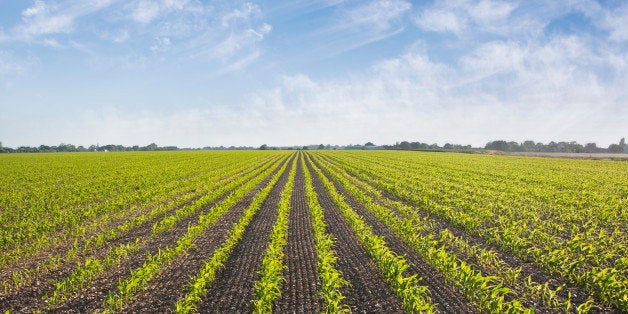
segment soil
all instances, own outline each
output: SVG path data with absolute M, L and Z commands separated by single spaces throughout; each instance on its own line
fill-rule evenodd
M 427 213 L 423 210 L 418 209 L 417 212 L 420 216 L 426 217 L 435 222 L 439 230 L 448 230 L 456 236 L 468 241 L 470 245 L 476 245 L 485 249 L 491 250 L 497 253 L 499 258 L 508 264 L 511 268 L 515 269 L 521 267 L 520 280 L 524 280 L 529 276 L 536 282 L 542 283 L 549 282 L 549 286 L 552 290 L 564 285 L 563 289 L 557 294 L 561 301 L 565 301 L 569 293 L 571 293 L 571 299 L 573 304 L 577 306 L 584 302 L 588 299 L 589 295 L 580 288 L 561 279 L 550 275 L 544 270 L 530 261 L 524 261 L 492 244 L 488 244 L 485 240 L 478 236 L 471 235 L 464 230 L 464 228 L 458 227 L 446 220 Z M 358 180 L 367 184 L 374 189 L 378 190 L 383 197 L 413 207 L 417 206 L 408 202 L 357 177 L 349 172 L 349 174 Z M 492 273 L 470 262 L 470 258 L 461 255 L 456 252 L 457 256 L 471 264 L 475 269 L 479 269 L 485 274 L 492 275 Z M 525 306 L 534 306 L 537 312 L 545 312 L 552 310 L 540 304 L 527 304 L 526 302 Z M 607 312 L 613 312 L 613 309 L 608 307 L 600 307 Z M 380 205 L 386 206 L 381 201 Z M 393 212 L 398 213 L 395 209 Z
M 284 248 L 284 263 L 287 267 L 283 274 L 285 279 L 281 287 L 282 295 L 275 303 L 273 308 L 276 312 L 285 313 L 317 313 L 321 311 L 320 299 L 317 293 L 321 287 L 317 265 L 317 260 L 311 216 L 305 195 L 304 175 L 301 163 L 298 163 L 291 202 L 291 208 L 289 219 L 287 242 Z
M 390 313 L 403 313 L 402 303 L 393 293 L 392 289 L 380 274 L 376 265 L 372 262 L 367 253 L 359 243 L 357 238 L 326 191 L 322 183 L 313 170 L 310 163 L 307 166 L 312 176 L 314 189 L 318 196 L 318 200 L 324 211 L 324 216 L 327 227 L 327 232 L 333 235 L 336 240 L 333 249 L 337 256 L 336 267 L 342 274 L 343 278 L 351 284 L 340 291 L 345 298 L 344 303 L 351 307 L 352 312 L 365 313 L 369 312 Z
M 45 263 L 54 256 L 63 256 L 74 244 L 70 241 L 60 242 L 43 251 L 21 260 L 19 264 L 7 267 L 0 272 L 0 282 L 10 280 L 10 275 L 14 273 L 26 270 L 32 270 Z M 39 270 L 36 275 L 37 277 L 38 285 L 51 284 L 50 279 L 63 276 L 64 270 L 75 267 L 78 262 L 82 262 L 86 259 L 88 255 L 84 255 L 72 260 L 65 261 L 57 267 Z M 92 236 L 96 236 L 100 232 L 104 232 L 124 223 L 124 222 L 152 211 L 155 207 L 144 207 L 133 211 L 127 215 L 107 222 L 83 237 L 79 243 L 81 245 Z M 94 252 L 87 252 L 91 258 L 98 258 L 103 257 L 112 245 L 119 245 L 129 239 L 134 239 L 122 233 L 118 238 L 110 240 L 107 247 L 96 248 Z M 203 195 L 195 195 L 184 204 L 170 209 L 165 213 L 168 215 L 183 207 L 192 203 Z M 164 204 L 177 198 L 187 194 L 196 192 L 196 188 L 190 188 L 185 191 L 173 196 L 169 199 L 159 204 Z M 151 225 L 156 221 L 162 217 L 160 216 L 147 221 L 134 229 L 127 231 L 133 233 L 137 229 L 143 230 L 144 225 Z M 23 293 L 23 288 L 19 287 L 15 290 L 6 294 L 16 293 L 19 294 Z M 204 173 L 177 180 L 180 181 L 185 180 L 205 174 Z M 246 175 L 255 169 L 240 173 L 240 175 Z M 63 274 L 50 274 L 54 272 L 60 272 Z M 2 294 L 0 294 L 0 300 L 2 300 Z
M 189 224 L 195 223 L 200 215 L 226 197 L 226 193 L 218 199 L 180 222 L 173 228 L 148 241 L 139 251 L 132 254 L 115 267 L 100 275 L 87 286 L 71 296 L 67 302 L 48 309 L 55 312 L 92 312 L 100 308 L 109 291 L 115 288 L 121 278 L 126 278 L 131 270 L 140 267 L 148 254 L 156 254 L 162 248 L 176 243 L 177 239 L 185 233 Z M 47 306 L 43 301 L 45 296 L 54 290 L 54 285 L 50 286 L 40 286 L 25 293 L 18 293 L 8 300 L 7 307 L 22 312 L 29 312 L 35 309 L 42 309 Z M 109 244 L 109 248 L 119 244 L 134 240 L 138 237 L 149 235 L 153 224 L 146 224 L 131 233 Z M 270 176 L 259 184 L 240 201 L 234 208 L 251 201 L 254 195 L 270 180 Z M 73 268 L 63 272 L 63 276 L 55 276 L 53 280 L 61 280 L 71 272 Z
M 201 313 L 251 312 L 253 308 L 254 290 L 254 283 L 260 278 L 259 271 L 264 253 L 268 246 L 271 233 L 278 214 L 277 207 L 284 187 L 287 181 L 290 169 L 288 167 L 254 216 L 239 242 L 235 247 L 224 266 L 218 273 L 208 289 L 205 297 L 198 307 Z
M 433 303 L 436 305 L 437 311 L 451 313 L 476 313 L 477 311 L 462 293 L 446 282 L 444 277 L 436 270 L 424 261 L 422 257 L 409 246 L 396 236 L 394 232 L 378 219 L 368 210 L 358 202 L 337 182 L 324 170 L 322 170 L 326 177 L 333 183 L 337 190 L 346 200 L 354 211 L 360 215 L 371 227 L 374 233 L 383 237 L 390 249 L 403 256 L 410 265 L 406 271 L 405 275 L 417 274 L 422 279 L 420 283 L 427 286 Z

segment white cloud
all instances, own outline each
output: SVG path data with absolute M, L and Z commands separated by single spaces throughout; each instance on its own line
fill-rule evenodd
M 481 0 L 479 3 L 474 4 L 467 7 L 470 16 L 475 20 L 481 22 L 486 22 L 505 21 L 509 17 L 511 13 L 517 6 L 516 4 L 504 1 Z
M 114 32 L 104 32 L 100 34 L 101 38 L 118 44 L 126 42 L 130 37 L 129 31 L 125 29 L 121 29 Z
M 161 16 L 177 11 L 195 11 L 199 9 L 196 3 L 192 3 L 188 0 L 138 0 L 129 4 L 131 12 L 130 16 L 132 19 L 141 24 L 148 24 L 154 21 Z
M 150 0 L 142 0 L 135 3 L 135 7 L 131 15 L 134 20 L 140 23 L 145 24 L 149 23 L 155 19 L 159 15 L 161 10 L 160 5 L 158 2 Z
M 155 38 L 154 44 L 150 47 L 151 52 L 152 51 L 163 51 L 169 49 L 172 44 L 170 38 L 166 37 Z
M 412 8 L 410 2 L 399 0 L 385 0 L 383 1 L 375 1 L 359 6 L 348 11 L 344 17 L 345 22 L 339 24 L 339 28 L 348 28 L 371 29 L 378 31 L 388 30 L 392 27 L 392 23 L 397 21 Z
M 38 0 L 30 7 L 22 11 L 22 22 L 13 28 L 11 36 L 15 39 L 20 40 L 26 40 L 30 41 L 39 36 L 62 33 L 72 33 L 75 29 L 75 20 L 98 11 L 112 4 L 112 0 L 99 0 L 72 2 L 68 1 L 57 3 L 47 3 Z
M 221 23 L 224 28 L 229 27 L 242 21 L 247 21 L 253 16 L 261 13 L 259 6 L 252 3 L 247 2 L 241 7 L 228 12 L 221 17 Z
M 318 54 L 333 56 L 379 41 L 384 40 L 402 32 L 406 26 L 406 18 L 410 12 L 412 7 L 410 2 L 403 0 L 394 0 L 380 1 L 376 1 L 360 2 L 356 5 L 350 6 L 340 6 L 337 13 L 333 18 L 333 22 L 326 27 L 321 27 L 313 33 L 319 37 L 323 44 L 316 48 L 321 51 Z
M 37 61 L 31 56 L 16 56 L 14 52 L 10 51 L 6 51 L 0 50 L 0 80 L 3 80 L 14 77 L 27 75 L 33 66 Z
M 24 17 L 28 17 L 40 15 L 44 13 L 47 9 L 47 8 L 46 4 L 42 1 L 41 0 L 37 0 L 32 6 L 26 9 L 22 12 L 22 16 Z
M 525 44 L 509 41 L 488 42 L 461 58 L 458 66 L 434 62 L 420 49 L 377 63 L 368 74 L 348 80 L 314 80 L 303 74 L 283 78 L 277 87 L 253 96 L 245 113 L 260 117 L 261 134 L 271 133 L 271 126 L 287 125 L 305 132 L 299 142 L 296 134 L 292 140 L 300 143 L 317 142 L 344 143 L 369 140 L 385 143 L 406 139 L 441 143 L 455 141 L 462 144 L 482 145 L 492 139 L 503 138 L 521 141 L 531 139 L 544 141 L 577 139 L 581 141 L 594 141 L 607 145 L 624 130 L 628 112 L 624 102 L 628 99 L 628 84 L 624 78 L 628 76 L 628 55 L 624 53 L 597 52 L 595 45 L 576 37 L 561 37 L 546 43 Z M 603 68 L 614 68 L 613 79 L 604 78 Z M 609 121 L 608 116 L 614 116 L 615 120 Z
M 43 40 L 43 44 L 46 46 L 53 48 L 62 48 L 65 47 L 61 44 L 55 39 L 51 38 L 48 38 Z
M 510 2 L 496 0 L 449 0 L 447 1 L 438 1 L 432 6 L 427 8 L 420 12 L 415 21 L 418 26 L 426 30 L 438 32 L 449 32 L 459 35 L 463 32 L 470 31 L 469 28 L 493 32 L 503 32 L 504 28 L 512 29 L 514 25 L 521 22 L 510 19 L 512 11 L 516 9 L 518 5 Z
M 427 30 L 438 32 L 447 32 L 458 33 L 465 27 L 466 23 L 464 19 L 456 14 L 452 12 L 445 10 L 438 10 L 434 9 L 423 13 L 416 21 L 419 26 Z
M 628 41 L 628 3 L 622 3 L 619 7 L 611 9 L 601 7 L 597 2 L 591 2 L 581 6 L 581 11 L 588 16 L 600 27 L 608 31 L 610 40 L 621 42 Z

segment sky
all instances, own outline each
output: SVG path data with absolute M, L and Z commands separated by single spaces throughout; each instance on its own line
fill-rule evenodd
M 443 144 L 448 143 L 481 146 L 492 140 L 576 141 L 582 144 L 593 142 L 605 147 L 628 135 L 628 1 L 561 0 L 515 1 L 478 0 L 407 1 L 401 0 L 359 1 L 302 1 L 98 0 L 0 0 L 0 142 L 8 147 L 70 144 L 175 145 L 180 147 L 336 144 L 392 144 L 402 140 Z

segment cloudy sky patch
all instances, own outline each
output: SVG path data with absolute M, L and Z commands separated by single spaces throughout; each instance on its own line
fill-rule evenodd
M 422 2 L 398 0 L 376 1 L 262 1 L 138 0 L 48 1 L 2 1 L 0 18 L 0 141 L 7 146 L 71 143 L 83 145 L 100 144 L 146 145 L 151 142 L 184 147 L 247 145 L 362 144 L 368 141 L 383 144 L 404 140 L 443 144 L 447 142 L 480 146 L 494 139 L 595 142 L 604 147 L 628 134 L 628 4 L 622 1 L 543 1 L 453 0 Z

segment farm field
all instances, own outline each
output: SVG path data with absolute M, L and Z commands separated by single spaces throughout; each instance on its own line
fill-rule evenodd
M 391 151 L 320 151 L 227 151 L 0 155 L 0 310 L 12 312 L 223 312 L 376 312 L 481 313 L 628 312 L 628 161 L 619 161 Z

